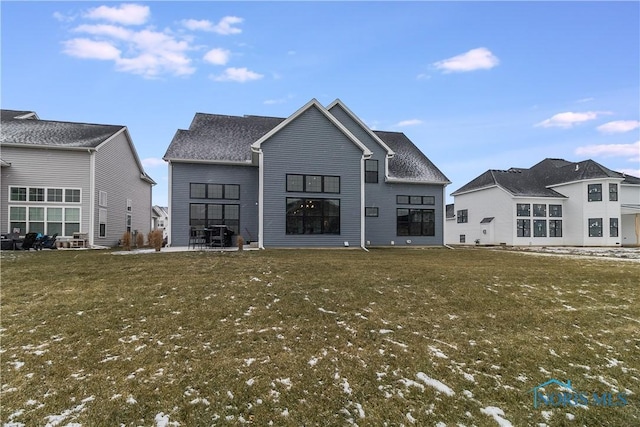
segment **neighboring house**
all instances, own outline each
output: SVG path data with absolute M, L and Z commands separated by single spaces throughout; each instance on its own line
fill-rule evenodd
M 445 187 L 450 181 L 403 133 L 372 131 L 338 99 L 325 108 L 313 99 L 287 118 L 252 116 L 240 117 L 197 113 L 188 130 L 178 130 L 164 156 L 169 165 L 169 185 L 170 245 L 186 246 L 191 228 L 226 224 L 236 235 L 241 234 L 245 241 L 258 242 L 260 247 L 320 247 L 398 245 L 443 245 Z
M 89 245 L 115 246 L 126 231 L 148 233 L 151 219 L 151 188 L 155 183 L 144 171 L 126 126 L 91 124 L 42 120 L 33 112 L 25 111 L 1 110 L 0 146 L 2 160 L 0 198 L 0 226 L 3 233 L 19 230 L 20 235 L 32 232 L 71 238 L 76 233 L 85 233 Z
M 168 228 L 169 220 L 168 207 L 164 207 L 156 205 L 152 206 L 152 221 L 151 226 L 152 230 L 155 229 L 159 229 L 163 231 L 163 237 L 167 239 L 168 233 Z
M 454 192 L 454 204 L 447 206 L 446 243 L 451 244 L 493 244 L 549 246 L 637 246 L 640 242 L 640 179 L 611 170 L 592 160 L 577 162 L 547 158 L 528 169 L 514 168 L 507 170 L 489 170 Z

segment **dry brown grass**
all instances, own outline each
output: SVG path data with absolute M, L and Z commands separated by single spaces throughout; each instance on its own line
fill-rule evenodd
M 107 251 L 2 252 L 2 287 L 1 422 L 30 425 L 79 423 L 83 425 L 171 425 L 234 425 L 246 423 L 284 425 L 412 425 L 498 425 L 493 417 L 485 413 L 487 407 L 500 408 L 512 425 L 636 425 L 640 423 L 640 305 L 637 279 L 640 275 L 639 263 L 534 256 L 505 251 L 428 249 L 388 250 L 322 250 L 166 253 L 119 256 Z M 628 406 L 607 408 L 591 407 L 534 408 L 531 388 L 551 378 L 570 379 L 577 390 L 592 392 L 616 391 L 630 394 Z M 425 384 L 426 377 L 439 381 Z

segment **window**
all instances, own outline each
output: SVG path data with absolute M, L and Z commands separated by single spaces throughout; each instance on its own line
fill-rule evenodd
M 9 215 L 10 219 L 10 230 L 12 231 L 18 229 L 20 234 L 26 234 L 27 230 L 27 223 L 26 219 L 27 209 L 26 207 L 10 207 L 10 211 Z
M 131 199 L 127 199 L 126 202 L 126 208 L 127 212 L 131 212 L 132 210 L 132 201 Z
M 530 231 L 531 224 L 529 219 L 518 219 L 517 222 L 517 237 L 530 237 L 531 235 L 531 229 Z
M 418 196 L 400 195 L 396 195 L 396 203 L 399 204 L 423 205 L 435 205 L 435 196 Z
M 562 237 L 562 220 L 549 220 L 549 237 Z
M 397 208 L 397 236 L 435 236 L 435 209 L 417 209 Z
M 588 187 L 588 200 L 589 202 L 596 201 L 602 201 L 602 184 L 589 184 Z
M 203 228 L 216 225 L 225 225 L 236 234 L 239 234 L 239 205 L 235 204 L 215 204 L 193 203 L 190 206 L 190 227 Z
M 458 210 L 457 213 L 457 223 L 467 223 L 468 221 L 468 210 L 466 209 L 462 210 Z
M 340 176 L 334 176 L 310 175 L 288 174 L 286 176 L 286 191 L 291 192 L 331 193 L 340 193 Z
M 64 217 L 65 222 L 64 227 L 64 236 L 73 236 L 73 233 L 80 231 L 80 208 L 65 208 Z
M 63 202 L 63 190 L 59 188 L 50 188 L 48 189 L 47 190 L 47 201 L 50 202 Z
M 459 236 L 459 243 L 466 243 L 466 235 L 462 234 L 460 235 Z
M 534 219 L 533 224 L 534 237 L 546 237 L 547 233 L 546 232 L 546 220 L 535 220 Z
M 68 203 L 80 203 L 80 190 L 78 189 L 66 189 L 65 192 L 65 202 Z
M 524 204 L 518 203 L 517 206 L 517 216 L 530 216 L 530 204 Z
M 610 233 L 610 237 L 618 237 L 619 235 L 618 222 L 618 218 L 610 218 L 610 223 L 609 227 Z
M 533 204 L 533 216 L 536 217 L 546 217 L 546 204 Z
M 127 214 L 126 217 L 126 232 L 131 233 L 132 229 L 132 216 L 131 214 Z
M 549 207 L 549 216 L 552 217 L 562 217 L 562 205 L 554 205 L 550 204 Z
M 45 191 L 44 193 L 44 188 L 29 188 L 29 201 L 43 202 L 45 200 L 44 197 Z
M 614 183 L 610 183 L 609 186 L 609 201 L 618 201 L 618 185 Z
M 46 230 L 48 235 L 57 234 L 61 236 L 63 235 L 63 208 L 47 208 L 47 219 Z
M 103 206 L 106 207 L 107 205 L 107 192 L 103 191 L 100 191 L 99 194 L 99 206 Z
M 365 162 L 365 183 L 378 183 L 378 160 L 367 159 Z
M 190 183 L 190 198 L 195 199 L 227 199 L 236 200 L 240 198 L 240 186 L 236 184 L 216 184 Z
M 602 218 L 591 218 L 588 220 L 589 236 L 590 237 L 602 237 L 602 231 L 603 233 L 602 226 L 603 226 L 602 222 Z
M 45 218 L 44 214 L 45 214 L 45 207 L 30 207 L 29 210 L 28 220 L 29 222 L 29 232 L 34 232 L 38 233 L 45 234 L 45 221 L 44 223 Z
M 340 234 L 340 200 L 336 199 L 314 199 L 286 198 L 286 234 Z
M 379 215 L 379 208 L 377 207 L 365 207 L 365 216 L 368 217 L 378 217 Z
M 27 188 L 25 187 L 11 187 L 10 190 L 10 200 L 13 201 L 26 201 L 27 199 Z
M 106 231 L 107 213 L 107 209 L 101 209 L 103 208 L 99 209 L 99 237 L 106 237 Z

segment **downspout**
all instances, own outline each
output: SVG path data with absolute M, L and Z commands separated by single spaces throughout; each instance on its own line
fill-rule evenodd
M 88 229 L 89 240 L 88 244 L 90 248 L 94 245 L 95 233 L 95 206 L 96 202 L 95 197 L 95 173 L 96 169 L 95 164 L 95 159 L 96 151 L 92 150 L 88 150 L 90 157 L 90 170 L 89 193 L 89 231 Z
M 171 160 L 168 160 L 168 167 L 169 171 L 168 176 L 168 216 L 167 223 L 165 229 L 167 229 L 167 244 L 170 248 L 172 244 L 172 196 L 173 192 L 172 185 L 173 178 L 172 180 L 173 166 Z
M 370 159 L 372 154 L 363 154 L 361 158 L 361 175 L 360 179 L 361 183 L 361 216 L 360 220 L 361 226 L 361 238 L 360 247 L 364 250 L 368 252 L 365 243 L 366 235 L 365 237 L 366 227 L 366 221 L 365 210 L 366 204 L 365 195 L 366 197 L 365 188 L 366 190 L 365 181 L 365 160 Z
M 259 162 L 259 183 L 258 206 L 258 245 L 259 249 L 264 249 L 264 238 L 263 234 L 264 226 L 264 161 L 263 152 L 261 148 L 256 148 L 252 146 L 251 149 L 254 153 L 258 154 Z

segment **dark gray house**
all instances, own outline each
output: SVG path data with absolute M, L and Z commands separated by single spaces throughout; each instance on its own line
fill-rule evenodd
M 81 233 L 89 245 L 104 246 L 115 246 L 126 231 L 148 233 L 151 222 L 151 189 L 155 183 L 144 171 L 126 126 L 41 120 L 34 111 L 1 110 L 0 147 L 1 151 L 0 230 L 3 234 L 17 231 L 20 236 L 32 231 L 50 235 L 57 234 L 60 241 L 73 238 L 74 234 Z
M 188 130 L 178 130 L 164 156 L 169 165 L 169 242 L 175 246 L 187 246 L 191 228 L 225 225 L 248 241 L 257 242 L 260 247 L 313 247 L 419 245 L 444 245 L 444 192 L 449 180 L 403 133 L 372 131 L 338 99 L 325 108 L 314 98 L 288 118 L 252 116 L 228 116 L 197 113 Z

